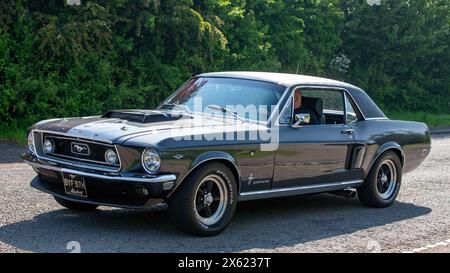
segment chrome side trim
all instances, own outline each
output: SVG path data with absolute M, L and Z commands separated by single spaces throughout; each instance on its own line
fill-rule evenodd
M 270 192 L 280 192 L 291 191 L 295 190 L 304 189 L 319 188 L 331 186 L 347 185 L 351 184 L 360 183 L 363 181 L 361 180 L 353 180 L 355 181 L 341 182 L 333 183 L 317 185 L 305 186 L 292 187 L 288 188 L 284 188 L 268 190 L 250 192 L 246 192 L 239 194 L 242 195 L 249 195 L 265 193 Z
M 389 120 L 389 118 L 385 117 L 378 117 L 374 118 L 365 118 L 365 120 Z
M 330 183 L 317 185 L 303 186 L 284 188 L 275 189 L 249 192 L 240 193 L 239 198 L 240 201 L 250 200 L 264 198 L 283 196 L 293 195 L 305 193 L 326 191 L 327 188 L 340 188 L 344 189 L 352 186 L 356 186 L 362 183 L 364 180 L 353 180 L 349 181 Z
M 61 172 L 65 172 L 82 176 L 96 178 L 104 180 L 125 181 L 133 182 L 152 183 L 161 183 L 175 181 L 176 179 L 176 175 L 168 174 L 170 175 L 162 175 L 150 178 L 136 177 L 114 176 L 102 174 L 97 174 L 86 172 L 54 166 L 33 162 L 27 160 L 23 160 L 28 164 L 33 167 L 38 168 Z

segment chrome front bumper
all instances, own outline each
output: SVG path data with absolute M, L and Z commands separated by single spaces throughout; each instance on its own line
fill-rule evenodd
M 135 174 L 129 173 L 113 172 L 109 173 L 77 168 L 70 166 L 66 166 L 39 158 L 29 153 L 24 153 L 20 157 L 37 172 L 38 176 L 31 181 L 31 186 L 37 189 L 61 198 L 77 202 L 119 207 L 132 208 L 144 208 L 163 201 L 164 199 L 175 187 L 177 176 L 173 174 L 149 175 L 138 176 Z M 66 194 L 62 177 L 64 173 L 74 174 L 84 177 L 88 193 L 86 198 Z M 146 191 L 141 190 L 146 189 Z
M 41 168 L 43 169 L 61 172 L 68 172 L 74 174 L 80 175 L 85 177 L 89 177 L 103 180 L 120 181 L 125 181 L 145 183 L 156 183 L 175 182 L 177 177 L 173 174 L 165 174 L 156 176 L 152 175 L 146 176 L 125 176 L 119 173 L 108 173 L 92 172 L 82 171 L 70 168 L 57 166 L 57 164 L 51 161 L 46 161 L 37 158 L 26 153 L 22 153 L 21 157 L 24 162 L 35 168 Z

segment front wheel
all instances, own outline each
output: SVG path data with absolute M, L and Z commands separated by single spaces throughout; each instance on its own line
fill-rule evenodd
M 173 220 L 179 229 L 189 234 L 201 236 L 209 236 L 216 235 L 223 231 L 230 223 L 236 209 L 237 195 L 236 182 L 232 173 L 227 166 L 220 163 L 212 163 L 202 167 L 191 174 L 169 200 L 169 211 Z
M 83 203 L 70 201 L 65 199 L 54 196 L 54 198 L 60 205 L 64 207 L 72 210 L 83 211 L 94 211 L 98 206 L 99 205 L 89 204 Z
M 402 166 L 399 158 L 396 153 L 389 151 L 380 156 L 376 161 L 362 185 L 357 190 L 359 200 L 364 204 L 368 206 L 381 208 L 390 206 L 398 196 L 400 189 L 402 177 Z

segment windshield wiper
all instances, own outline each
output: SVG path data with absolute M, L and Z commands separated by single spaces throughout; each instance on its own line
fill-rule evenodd
M 230 113 L 237 119 L 243 122 L 245 122 L 245 119 L 241 118 L 237 113 L 225 107 L 224 107 L 217 105 L 213 104 L 211 105 L 207 105 L 207 107 L 212 109 L 219 110 L 224 113 L 226 112 Z
M 191 114 L 191 112 L 187 106 L 178 104 L 171 103 L 168 103 L 160 105 L 163 107 L 167 106 L 175 108 L 178 108 L 190 114 Z

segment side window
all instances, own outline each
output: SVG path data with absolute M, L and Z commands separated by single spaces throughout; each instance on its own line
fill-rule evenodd
M 348 99 L 348 95 L 345 95 L 345 100 L 346 118 L 346 123 L 351 124 L 352 124 L 358 121 L 358 117 L 349 98 Z
M 344 112 L 344 100 L 342 91 L 326 90 L 315 90 L 310 89 L 306 90 L 303 90 L 302 93 L 303 97 L 309 97 L 321 99 L 323 103 L 323 109 L 324 113 L 328 111 L 329 112 L 331 111 L 338 112 L 341 114 L 345 113 Z
M 288 104 L 288 105 L 285 109 L 283 113 L 282 112 L 279 119 L 279 123 L 282 124 L 291 124 L 292 120 L 292 106 L 293 108 L 292 98 L 290 98 Z
M 314 89 L 306 87 L 296 88 L 289 100 L 288 105 L 280 115 L 279 122 L 281 124 L 292 124 L 294 119 L 295 114 L 305 113 L 313 116 L 310 120 L 310 124 L 304 124 L 305 126 L 322 125 L 342 124 L 349 123 L 354 123 L 358 120 L 358 116 L 351 102 L 345 93 L 341 90 L 325 89 Z M 301 96 L 301 100 L 296 97 L 296 95 Z
M 302 104 L 307 110 L 311 112 L 316 116 L 317 116 L 318 124 L 322 125 L 327 124 L 345 124 L 345 103 L 344 94 L 341 90 L 318 89 L 305 88 L 301 90 L 302 96 Z

